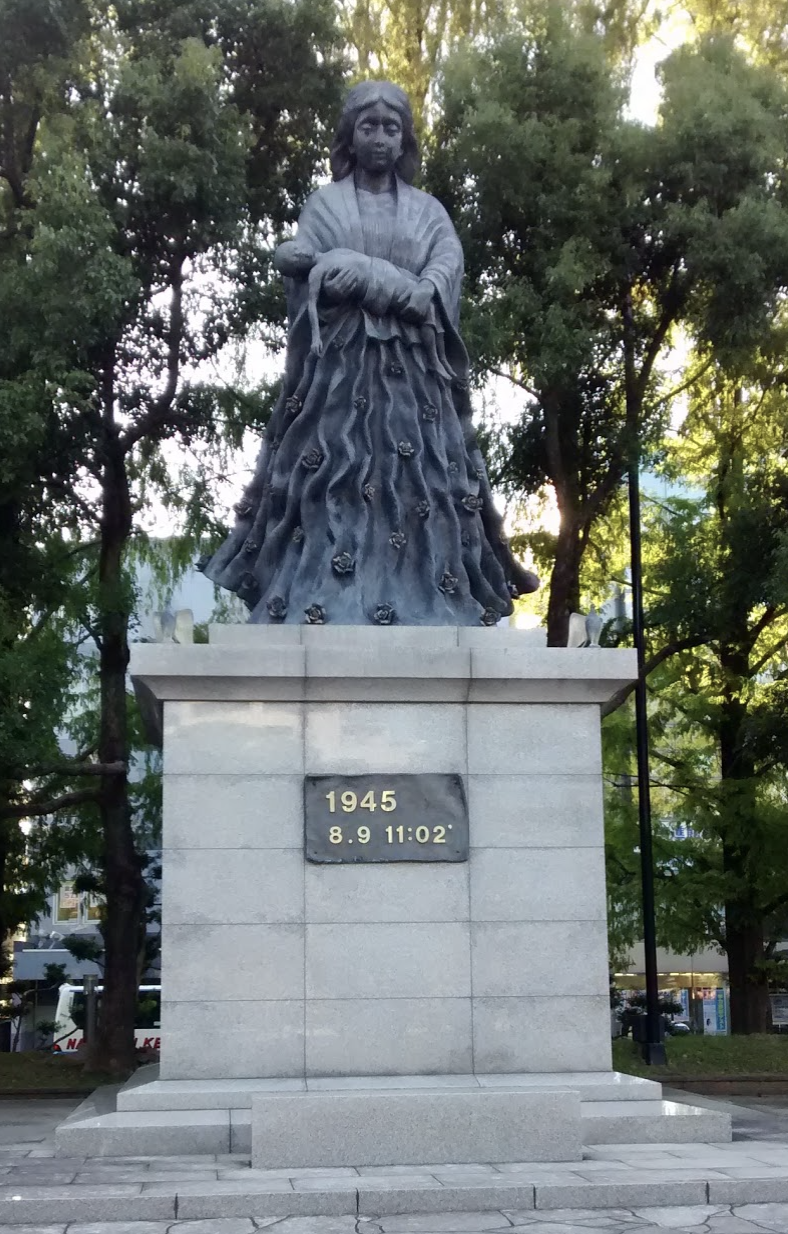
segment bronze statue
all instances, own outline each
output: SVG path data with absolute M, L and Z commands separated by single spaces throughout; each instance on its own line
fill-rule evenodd
M 285 275 L 290 323 L 284 384 L 269 425 L 253 479 L 236 506 L 236 529 L 205 567 L 207 575 L 245 600 L 253 623 L 492 625 L 512 611 L 512 597 L 537 589 L 539 580 L 516 561 L 508 547 L 471 424 L 467 355 L 457 329 L 464 255 L 446 211 L 433 197 L 411 186 L 419 158 L 410 107 L 405 92 L 390 83 L 369 81 L 349 91 L 331 152 L 332 183 L 309 196 L 299 220 L 296 238 L 278 247 L 275 265 Z

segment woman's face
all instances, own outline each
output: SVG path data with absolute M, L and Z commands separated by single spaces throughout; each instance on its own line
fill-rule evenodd
M 402 152 L 402 123 L 398 112 L 381 101 L 368 106 L 360 113 L 355 122 L 351 149 L 355 155 L 358 166 L 367 172 L 380 173 L 393 170 Z

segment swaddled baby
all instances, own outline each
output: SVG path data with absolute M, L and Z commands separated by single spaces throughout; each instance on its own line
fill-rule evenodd
M 345 269 L 349 269 L 359 274 L 365 284 L 369 276 L 371 258 L 355 250 L 343 248 L 336 248 L 317 255 L 293 241 L 285 241 L 276 249 L 275 266 L 282 273 L 292 277 L 308 275 L 308 297 L 307 308 L 312 334 L 311 352 L 319 357 L 323 352 L 317 304 L 320 292 L 327 275 L 334 273 L 338 265 Z
M 380 258 L 373 259 L 357 250 L 337 247 L 319 255 L 293 241 L 285 241 L 277 247 L 274 266 L 283 274 L 291 277 L 308 279 L 308 300 L 307 307 L 312 333 L 311 352 L 319 357 L 323 353 L 318 312 L 318 297 L 327 277 L 348 272 L 356 274 L 362 291 L 354 298 L 375 317 L 392 311 L 406 322 L 420 326 L 431 311 L 434 286 L 430 279 L 422 280 Z

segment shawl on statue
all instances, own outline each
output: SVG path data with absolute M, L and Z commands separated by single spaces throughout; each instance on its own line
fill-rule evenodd
M 450 378 L 467 376 L 468 358 L 457 331 L 463 268 L 463 250 L 445 209 L 434 198 L 396 178 L 396 214 L 385 255 L 368 255 L 367 285 L 360 303 L 368 337 L 383 341 L 398 337 L 409 346 L 424 346 L 429 367 Z M 296 243 L 319 254 L 342 248 L 367 253 L 353 175 L 314 192 L 307 201 L 298 222 Z M 402 321 L 390 311 L 398 298 L 404 298 L 420 279 L 428 279 L 435 287 L 435 302 L 424 325 L 418 326 Z M 307 304 L 307 286 L 304 280 L 285 279 L 294 351 L 298 353 L 307 336 L 303 319 Z M 321 315 L 328 326 L 329 341 L 350 315 L 358 311 L 358 303 L 330 308 L 321 305 Z M 441 335 L 449 333 L 445 343 L 451 353 L 451 368 L 447 370 Z

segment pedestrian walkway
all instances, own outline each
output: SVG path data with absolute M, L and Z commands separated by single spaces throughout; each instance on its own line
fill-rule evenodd
M 198 1157 L 68 1158 L 54 1156 L 53 1129 L 75 1106 L 75 1101 L 0 1099 L 0 1234 L 245 1234 L 276 1227 L 281 1234 L 496 1234 L 520 1229 L 525 1234 L 582 1234 L 591 1230 L 612 1234 L 655 1234 L 669 1230 L 677 1234 L 788 1234 L 788 1101 L 724 1103 L 706 1098 L 704 1104 L 734 1113 L 735 1140 L 726 1145 L 597 1145 L 587 1150 L 583 1161 L 564 1164 L 445 1165 L 337 1170 L 252 1170 L 247 1156 Z

